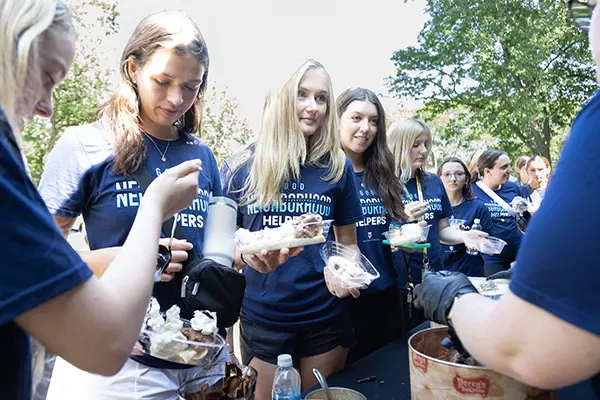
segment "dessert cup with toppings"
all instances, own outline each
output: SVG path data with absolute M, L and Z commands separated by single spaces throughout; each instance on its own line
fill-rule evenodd
M 291 219 L 285 222 L 278 227 L 274 228 L 266 228 L 254 232 L 241 228 L 236 231 L 234 240 L 244 254 L 253 254 L 258 253 L 264 249 L 270 251 L 285 248 L 292 248 L 321 243 L 325 242 L 331 226 L 332 220 L 323 220 L 321 216 L 316 214 L 309 213 L 301 216 L 297 219 Z
M 325 268 L 329 269 L 333 278 L 330 281 L 336 288 L 341 290 L 350 288 L 365 289 L 376 279 L 381 276 L 373 265 L 365 256 L 355 249 L 341 243 L 331 241 L 324 244 L 320 251 L 321 256 L 326 264 Z
M 146 354 L 164 360 L 181 364 L 199 366 L 209 366 L 215 361 L 225 345 L 225 340 L 217 332 L 216 313 L 205 311 L 196 311 L 191 321 L 179 317 L 180 308 L 175 305 L 165 312 L 160 312 L 160 307 L 156 299 L 152 299 L 134 351 L 137 355 Z

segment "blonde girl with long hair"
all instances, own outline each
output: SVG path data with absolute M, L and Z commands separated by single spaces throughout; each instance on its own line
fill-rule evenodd
M 8 234 L 3 236 L 0 290 L 0 350 L 4 366 L 0 379 L 2 399 L 30 400 L 36 382 L 32 382 L 30 338 L 34 338 L 55 353 L 80 368 L 98 374 L 111 375 L 118 371 L 126 360 L 138 334 L 151 292 L 157 255 L 154 251 L 140 252 L 140 248 L 152 249 L 158 240 L 162 221 L 190 204 L 197 191 L 199 160 L 190 161 L 165 172 L 149 189 L 122 250 L 100 279 L 96 277 L 63 237 L 26 172 L 18 139 L 25 121 L 37 116 L 47 117 L 52 114 L 52 91 L 70 69 L 75 51 L 75 35 L 67 7 L 57 0 L 0 0 L 0 201 L 4 214 L 0 222 L 0 229 Z
M 66 235 L 77 217 L 83 214 L 91 252 L 81 253 L 97 275 L 102 275 L 106 265 L 118 252 L 130 230 L 141 200 L 146 198 L 132 176 L 143 168 L 153 177 L 160 176 L 178 163 L 191 159 L 200 159 L 202 164 L 197 193 L 191 206 L 178 214 L 177 222 L 187 237 L 176 239 L 171 246 L 173 258 L 159 282 L 154 286 L 153 294 L 164 311 L 175 305 L 180 306 L 182 318 L 191 319 L 192 313 L 182 302 L 180 295 L 182 280 L 182 263 L 187 257 L 186 250 L 194 249 L 200 256 L 202 252 L 209 197 L 222 195 L 217 162 L 210 149 L 195 135 L 199 130 L 202 103 L 207 85 L 209 58 L 207 46 L 196 24 L 184 12 L 164 11 L 149 15 L 139 23 L 125 47 L 120 60 L 121 81 L 117 90 L 100 112 L 100 117 L 95 123 L 67 129 L 49 156 L 40 187 L 41 193 L 55 219 Z M 96 395 L 104 399 L 177 399 L 177 391 L 182 384 L 208 374 L 217 375 L 228 358 L 228 353 L 223 351 L 217 367 L 211 371 L 168 362 L 135 352 L 120 372 L 115 377 L 94 379 L 88 399 Z M 155 252 L 158 242 L 139 251 Z M 167 245 L 167 237 L 160 242 Z
M 362 220 L 362 212 L 356 191 L 351 163 L 345 157 L 340 147 L 333 91 L 329 75 L 320 63 L 311 59 L 302 64 L 279 90 L 269 96 L 264 108 L 261 131 L 256 143 L 241 154 L 235 156 L 221 168 L 225 193 L 238 203 L 238 226 L 253 231 L 275 226 L 309 212 L 334 220 L 330 238 L 358 249 L 355 222 Z M 242 310 L 240 339 L 244 363 L 252 366 L 258 370 L 257 400 L 270 399 L 278 354 L 290 353 L 302 377 L 302 386 L 305 390 L 317 383 L 311 370 L 316 367 L 327 376 L 343 368 L 348 348 L 353 344 L 352 330 L 346 303 L 337 297 L 359 296 L 359 291 L 329 292 L 324 272 L 324 263 L 319 254 L 320 246 L 314 245 L 303 248 L 264 251 L 254 255 L 237 253 L 234 264 L 247 276 L 247 286 Z
M 430 130 L 423 122 L 413 119 L 402 119 L 393 123 L 388 130 L 388 142 L 394 157 L 397 176 L 403 188 L 403 199 L 405 210 L 411 222 L 421 221 L 430 226 L 427 241 L 431 247 L 421 252 L 409 251 L 405 249 L 396 253 L 394 257 L 399 268 L 400 277 L 400 283 L 403 288 L 408 301 L 410 302 L 414 285 L 420 283 L 423 270 L 428 269 L 435 271 L 443 269 L 443 258 L 441 242 L 451 245 L 464 243 L 466 234 L 477 236 L 487 234 L 475 230 L 467 231 L 461 231 L 450 226 L 449 219 L 452 215 L 452 207 L 441 179 L 435 173 L 430 173 L 425 170 L 432 145 L 432 136 Z M 412 304 L 408 303 L 406 309 L 411 311 L 406 316 L 408 330 L 424 321 L 423 315 L 412 308 Z

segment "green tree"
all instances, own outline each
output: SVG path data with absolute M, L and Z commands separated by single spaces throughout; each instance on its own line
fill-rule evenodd
M 468 116 L 464 110 L 456 110 L 434 115 L 421 112 L 419 118 L 424 119 L 432 132 L 433 140 L 432 153 L 431 157 L 432 167 L 436 170 L 445 158 L 452 156 L 459 158 L 468 165 L 473 154 L 477 150 L 494 147 L 495 139 L 488 134 L 481 134 L 471 129 L 472 123 L 469 122 Z
M 440 134 L 443 139 L 458 138 L 468 132 L 472 138 L 487 134 L 496 138 L 498 146 L 513 155 L 524 152 L 544 155 L 550 159 L 558 139 L 564 135 L 577 111 L 596 87 L 593 66 L 586 35 L 576 30 L 571 24 L 564 1 L 548 0 L 428 0 L 426 9 L 430 18 L 420 33 L 417 46 L 397 51 L 393 56 L 396 72 L 388 81 L 390 91 L 397 97 L 407 97 L 424 101 L 424 113 L 434 117 L 457 109 L 462 111 L 452 122 L 453 126 Z
M 207 98 L 201 129 L 201 137 L 204 143 L 211 148 L 219 164 L 219 165 L 228 158 L 239 148 L 249 143 L 253 138 L 253 134 L 245 118 L 240 118 L 237 113 L 239 105 L 236 99 L 228 95 L 226 87 L 219 91 L 214 85 Z
M 71 12 L 77 34 L 76 57 L 69 72 L 61 84 L 56 87 L 53 93 L 54 113 L 50 119 L 43 119 L 37 118 L 25 128 L 22 138 L 22 144 L 27 161 L 31 177 L 34 183 L 38 184 L 42 174 L 46 157 L 66 128 L 90 122 L 94 119 L 98 106 L 102 103 L 109 88 L 108 72 L 102 68 L 99 62 L 99 49 L 105 37 L 117 33 L 118 27 L 116 19 L 118 15 L 115 4 L 105 1 L 91 0 L 71 4 Z

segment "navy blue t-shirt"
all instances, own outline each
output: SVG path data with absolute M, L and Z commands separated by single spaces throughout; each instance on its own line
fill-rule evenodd
M 93 124 L 67 129 L 49 156 L 40 186 L 40 191 L 52 214 L 73 219 L 83 214 L 91 250 L 123 245 L 133 224 L 143 194 L 134 178 L 114 173 L 112 149 L 105 137 L 106 133 L 100 121 Z M 144 166 L 153 177 L 187 160 L 198 158 L 203 162 L 199 180 L 198 196 L 190 207 L 179 213 L 178 222 L 198 255 L 202 256 L 204 229 L 210 195 L 222 195 L 217 163 L 210 149 L 191 134 L 181 133 L 178 139 L 170 142 L 165 162 L 161 162 L 161 155 L 146 136 L 147 154 Z M 182 275 L 177 273 L 171 282 L 160 282 L 154 285 L 153 294 L 159 302 L 163 311 L 176 304 L 181 308 L 181 317 L 189 319 L 193 316 L 180 298 Z M 180 364 L 169 363 L 152 358 L 131 357 L 155 368 L 182 368 Z M 154 142 L 164 151 L 168 142 L 153 138 Z
M 0 219 L 0 229 L 3 233 L 0 290 L 0 351 L 3 367 L 0 376 L 0 398 L 10 400 L 30 400 L 32 387 L 30 343 L 28 335 L 14 322 L 15 318 L 49 300 L 81 284 L 92 276 L 92 272 L 67 242 L 53 220 L 35 187 L 28 177 L 13 135 L 3 113 L 0 108 L 0 208 L 4 216 Z
M 484 262 L 481 254 L 473 255 L 467 254 L 465 244 L 449 245 L 442 244 L 444 259 L 444 268 L 448 270 L 462 272 L 468 276 L 479 277 L 484 277 Z M 475 219 L 479 219 L 483 231 L 491 234 L 493 230 L 493 226 L 489 210 L 483 203 L 476 199 L 466 200 L 462 203 L 456 206 L 452 207 L 453 212 L 452 219 L 460 220 L 461 224 L 465 230 L 471 229 Z
M 347 303 L 332 295 L 328 290 L 324 280 L 323 271 L 325 264 L 320 255 L 321 245 L 305 246 L 303 251 L 268 274 L 262 274 L 249 267 L 244 268 L 247 284 L 242 310 L 242 318 L 268 326 L 292 329 L 300 327 L 310 327 L 339 315 L 347 309 Z M 334 225 L 341 226 L 353 224 L 363 219 L 361 208 L 355 184 L 354 173 L 350 162 L 347 159 L 343 176 L 337 183 L 326 182 L 325 177 L 329 174 L 326 168 L 301 165 L 299 181 L 285 183 L 281 203 L 264 207 L 255 204 L 240 205 L 243 194 L 241 190 L 249 172 L 249 162 L 238 169 L 226 162 L 220 170 L 225 182 L 232 176 L 231 184 L 222 183 L 226 194 L 238 203 L 238 226 L 255 232 L 266 227 L 277 227 L 286 221 L 310 212 L 321 215 L 325 219 L 334 219 Z M 328 240 L 334 240 L 333 226 L 329 234 Z
M 372 263 L 381 276 L 373 282 L 368 289 L 362 293 L 365 294 L 384 290 L 397 282 L 397 273 L 393 265 L 392 258 L 391 247 L 383 244 L 383 233 L 389 230 L 390 218 L 389 214 L 385 210 L 382 200 L 375 190 L 363 187 L 364 172 L 355 172 L 356 184 L 364 217 L 364 220 L 356 222 L 358 245 L 361 253 Z
M 600 91 L 597 91 L 590 101 L 582 110 L 574 122 L 570 134 L 540 208 L 530 222 L 518 256 L 518 260 L 510 285 L 510 290 L 523 299 L 553 314 L 561 319 L 595 335 L 600 335 L 600 279 L 598 255 L 598 227 L 600 223 L 600 214 L 596 210 L 600 188 L 598 173 L 600 169 L 600 136 L 598 132 L 600 125 Z
M 500 263 L 509 263 L 514 261 L 522 239 L 523 235 L 516 225 L 516 218 L 485 193 L 477 184 L 473 184 L 472 186 L 475 197 L 485 204 L 491 215 L 493 226 L 493 230 L 490 234 L 503 240 L 507 243 L 501 254 L 495 255 L 482 254 L 485 264 Z M 514 183 L 508 182 L 500 187 L 495 193 L 509 205 L 516 196 L 528 196 Z
M 429 209 L 424 216 L 425 220 L 430 226 L 427 242 L 432 245 L 427 252 L 430 269 L 435 271 L 443 269 L 443 257 L 442 248 L 439 235 L 439 223 L 441 219 L 448 218 L 452 215 L 452 208 L 445 189 L 441 180 L 437 175 L 427 172 L 421 182 L 423 198 L 425 202 L 429 203 Z M 399 278 L 399 282 L 402 288 L 406 283 L 406 260 L 410 260 L 411 279 L 413 283 L 420 283 L 421 281 L 423 266 L 423 252 L 417 252 L 410 254 L 402 251 L 398 251 L 393 254 L 394 263 L 398 266 Z M 405 205 L 413 201 L 418 201 L 419 197 L 417 188 L 416 179 L 414 177 L 406 183 L 406 188 L 410 194 L 410 198 L 405 193 L 402 200 Z

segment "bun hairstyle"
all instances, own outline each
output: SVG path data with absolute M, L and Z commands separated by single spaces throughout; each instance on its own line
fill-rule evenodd
M 487 149 L 477 158 L 477 170 L 471 174 L 471 182 L 474 183 L 483 178 L 485 169 L 492 169 L 495 163 L 498 159 L 504 155 L 507 155 L 507 153 L 503 151 L 491 149 Z

